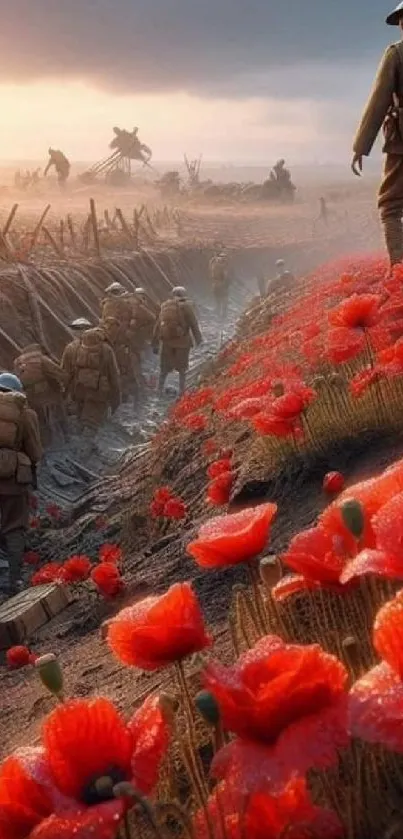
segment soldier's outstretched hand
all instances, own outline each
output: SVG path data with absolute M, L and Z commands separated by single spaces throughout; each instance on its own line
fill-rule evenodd
M 358 177 L 361 177 L 363 166 L 363 157 L 362 155 L 354 154 L 351 165 L 352 172 Z

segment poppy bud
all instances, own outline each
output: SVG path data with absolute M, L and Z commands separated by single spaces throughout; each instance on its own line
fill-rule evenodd
M 330 377 L 329 378 L 329 384 L 334 388 L 343 389 L 345 386 L 345 382 L 341 374 L 337 373 L 332 373 Z
M 365 524 L 364 511 L 360 502 L 354 499 L 351 499 L 344 502 L 341 506 L 341 515 L 344 524 L 350 532 L 356 539 L 360 539 L 363 533 Z
M 38 658 L 35 663 L 35 666 L 38 671 L 39 678 L 44 686 L 54 695 L 59 698 L 61 698 L 63 693 L 63 673 L 59 662 L 54 654 L 48 654 Z
M 214 696 L 208 691 L 204 690 L 204 691 L 199 692 L 195 698 L 195 705 L 200 714 L 209 725 L 217 725 L 220 719 L 220 714 L 219 707 Z
M 277 556 L 273 555 L 262 558 L 259 565 L 260 578 L 265 587 L 269 590 L 275 585 L 276 585 L 279 579 L 279 570 L 277 562 Z

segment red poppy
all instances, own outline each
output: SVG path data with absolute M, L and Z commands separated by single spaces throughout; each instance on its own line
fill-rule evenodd
M 314 805 L 310 797 L 305 780 L 299 779 L 290 782 L 279 795 L 273 796 L 268 793 L 260 793 L 250 796 L 243 807 L 241 794 L 224 783 L 219 784 L 209 798 L 207 804 L 207 811 L 214 828 L 215 839 L 280 839 L 286 838 L 294 839 L 321 839 L 325 836 L 329 839 L 342 839 L 344 830 L 336 814 L 331 811 Z M 210 834 L 204 811 L 200 809 L 194 817 L 193 830 L 196 839 L 209 839 Z
M 353 737 L 362 739 L 370 743 L 381 744 L 392 751 L 403 753 L 403 729 L 402 724 L 403 684 L 400 677 L 387 663 L 383 662 L 368 672 L 354 684 L 350 692 L 349 703 L 349 729 Z
M 209 646 L 211 641 L 206 631 L 200 606 L 190 583 L 175 584 L 162 596 L 150 597 L 123 610 L 108 624 L 108 644 L 118 659 L 126 665 L 135 666 L 148 671 L 157 670 L 182 659 Z
M 276 602 L 280 602 L 284 601 L 293 595 L 320 588 L 320 584 L 308 579 L 302 575 L 285 575 L 271 590 L 271 596 Z
M 38 783 L 27 774 L 18 759 L 14 757 L 8 757 L 0 767 L 0 834 L 3 839 L 32 839 L 34 829 L 50 816 L 53 810 L 51 799 L 45 788 Z
M 118 568 L 114 563 L 108 562 L 102 562 L 93 569 L 90 576 L 101 594 L 107 598 L 112 598 L 121 593 L 124 588 L 124 583 Z
M 51 503 L 47 505 L 45 509 L 47 514 L 56 521 L 60 520 L 62 513 L 62 512 L 59 506 L 53 503 Z
M 252 420 L 252 425 L 259 434 L 264 435 L 272 435 L 281 438 L 292 437 L 294 433 L 294 421 L 289 419 L 282 419 L 273 415 L 261 413 L 254 416 Z
M 215 517 L 200 527 L 198 538 L 187 546 L 187 551 L 201 567 L 209 568 L 220 567 L 226 567 L 250 561 L 262 552 L 266 545 L 269 537 L 271 525 L 277 511 L 277 504 L 267 503 L 229 515 Z
M 231 460 L 228 458 L 222 458 L 222 459 L 215 461 L 208 467 L 207 472 L 208 477 L 213 480 L 223 474 L 231 472 Z
M 63 581 L 66 583 L 77 583 L 87 580 L 90 574 L 92 566 L 90 559 L 86 556 L 75 555 L 69 558 L 63 565 Z
M 165 518 L 176 520 L 180 520 L 186 517 L 187 513 L 187 507 L 183 501 L 179 498 L 171 498 L 165 505 L 163 510 L 163 514 Z
M 41 523 L 41 522 L 39 517 L 31 517 L 30 522 L 29 520 L 29 525 L 31 529 L 37 529 L 40 527 Z
M 204 672 L 205 686 L 214 696 L 219 706 L 222 721 L 225 729 L 238 736 L 218 753 L 214 759 L 212 768 L 214 776 L 225 779 L 241 778 L 245 792 L 251 793 L 260 789 L 281 788 L 293 777 L 303 777 L 310 768 L 322 769 L 337 763 L 337 751 L 348 744 L 346 729 L 347 698 L 346 693 L 347 673 L 343 665 L 334 657 L 326 653 L 318 645 L 301 647 L 287 644 L 275 636 L 269 636 L 260 640 L 253 649 L 242 655 L 234 666 L 227 667 L 215 662 L 208 663 Z
M 402 681 L 403 679 L 403 592 L 399 592 L 393 599 L 385 604 L 378 612 L 374 626 L 373 638 L 375 648 L 380 656 L 397 674 Z
M 152 518 L 155 519 L 162 517 L 164 512 L 164 508 L 165 504 L 153 500 L 150 504 L 149 510 Z
M 50 562 L 41 567 L 37 572 L 35 572 L 31 578 L 30 583 L 33 586 L 44 585 L 54 583 L 64 582 L 64 568 L 60 563 Z
M 164 486 L 157 489 L 154 493 L 153 499 L 155 503 L 163 506 L 169 501 L 172 496 L 172 490 L 168 486 Z
M 379 309 L 382 302 L 382 296 L 375 294 L 352 294 L 350 297 L 343 301 L 329 313 L 329 322 L 334 326 L 352 329 L 367 329 L 375 325 L 379 320 Z
M 205 416 L 201 414 L 194 414 L 187 417 L 182 421 L 183 426 L 189 430 L 197 432 L 204 430 L 207 426 L 207 420 Z
M 349 383 L 349 389 L 352 395 L 357 398 L 361 397 L 368 389 L 373 384 L 378 381 L 381 375 L 380 369 L 376 368 L 370 368 L 359 372 Z
M 216 506 L 222 506 L 228 503 L 230 499 L 231 491 L 235 477 L 234 472 L 230 471 L 221 474 L 209 483 L 207 490 L 207 498 L 208 502 Z
M 339 586 L 341 574 L 345 567 L 348 556 L 344 542 L 339 536 L 330 534 L 323 526 L 319 525 L 301 532 L 292 539 L 287 550 L 281 557 L 281 561 L 298 574 L 303 575 L 307 580 L 327 586 Z
M 132 783 L 143 795 L 150 795 L 158 781 L 159 768 L 169 745 L 170 729 L 158 697 L 149 696 L 127 725 L 113 704 L 108 699 L 72 700 L 57 707 L 46 719 L 43 730 L 43 749 L 35 750 L 35 756 L 22 754 L 5 762 L 0 769 L 0 834 L 3 839 L 72 839 L 87 839 L 91 835 L 104 839 L 114 839 L 125 808 L 124 801 L 114 799 L 112 786 L 121 781 Z M 96 784 L 101 778 L 103 782 L 101 791 Z M 104 783 L 109 780 L 109 789 Z
M 360 542 L 360 548 L 376 548 L 376 538 L 372 525 L 372 521 L 377 512 L 392 498 L 399 493 L 403 492 L 403 460 L 400 460 L 380 475 L 349 488 L 320 515 L 320 525 L 329 533 L 341 536 L 346 547 L 350 544 L 350 556 L 357 552 L 354 548 L 355 543 L 344 524 L 341 515 L 341 507 L 345 501 L 353 499 L 357 500 L 363 508 L 364 514 L 364 532 Z
M 328 332 L 326 339 L 327 348 L 326 349 L 326 355 L 329 360 L 336 364 L 341 364 L 354 358 L 365 349 L 365 339 L 363 333 L 355 333 L 348 329 L 344 328 L 334 328 Z
M 38 552 L 32 551 L 27 551 L 24 555 L 24 564 L 31 566 L 35 566 L 39 564 L 40 560 L 40 555 Z
M 107 519 L 103 516 L 98 516 L 95 520 L 94 524 L 97 531 L 100 531 L 106 528 L 107 524 Z
M 280 419 L 291 420 L 298 418 L 306 406 L 305 401 L 300 393 L 295 393 L 291 392 L 281 396 L 274 401 L 271 407 L 272 414 Z
M 6 658 L 7 666 L 11 669 L 19 669 L 26 666 L 31 663 L 31 654 L 29 650 L 26 646 L 14 646 L 8 649 L 6 653 Z M 0 833 L 1 836 L 1 830 Z
M 106 562 L 110 563 L 117 564 L 121 561 L 122 557 L 122 553 L 121 549 L 118 545 L 114 544 L 105 544 L 100 547 L 99 552 L 99 558 L 100 562 Z
M 323 482 L 323 488 L 326 493 L 330 495 L 338 494 L 343 490 L 345 482 L 344 476 L 340 472 L 334 471 L 336 472 L 330 472 L 325 475 Z

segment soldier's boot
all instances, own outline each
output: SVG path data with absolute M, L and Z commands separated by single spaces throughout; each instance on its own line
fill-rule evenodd
M 402 221 L 400 216 L 388 216 L 381 218 L 384 232 L 385 241 L 389 257 L 391 266 L 401 263 L 403 259 L 403 230 Z
M 180 372 L 179 375 L 179 393 L 181 397 L 184 393 L 186 388 L 186 373 L 184 372 Z
M 10 594 L 15 594 L 23 588 L 23 582 L 21 575 L 25 545 L 25 530 L 19 529 L 6 534 L 4 538 L 6 549 L 9 568 Z

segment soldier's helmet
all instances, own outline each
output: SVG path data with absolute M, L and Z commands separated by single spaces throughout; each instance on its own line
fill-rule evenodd
M 403 2 L 400 2 L 394 10 L 394 11 L 389 14 L 386 19 L 386 24 L 394 26 L 398 26 L 400 22 L 403 17 Z
M 285 266 L 285 261 L 282 259 L 278 259 L 276 262 L 276 268 L 279 269 L 283 269 Z
M 173 288 L 171 293 L 172 297 L 178 298 L 181 299 L 186 299 L 187 295 L 186 289 L 181 286 L 177 286 Z
M 139 287 L 135 288 L 135 294 L 139 296 L 139 297 L 146 296 L 146 290 L 142 287 Z
M 125 289 L 119 282 L 115 282 L 106 288 L 105 293 L 109 295 L 115 296 L 119 296 L 125 293 Z
M 88 329 L 92 327 L 92 325 L 88 319 L 81 317 L 83 318 L 78 318 L 71 322 L 70 324 L 70 328 L 74 330 L 81 330 Z
M 18 377 L 11 373 L 5 372 L 0 374 L 0 392 L 16 392 L 23 393 L 23 387 L 22 383 Z

